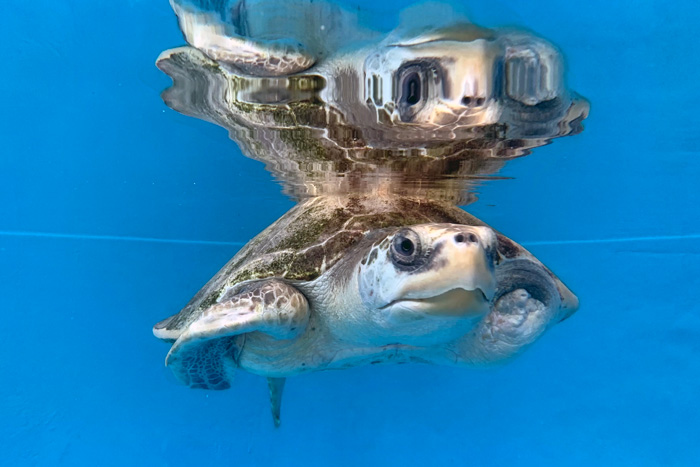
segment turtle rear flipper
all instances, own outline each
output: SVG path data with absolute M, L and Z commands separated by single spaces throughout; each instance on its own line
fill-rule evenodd
M 309 309 L 307 300 L 297 289 L 280 280 L 271 279 L 254 282 L 242 287 L 239 293 L 209 307 L 179 335 L 166 358 L 166 363 L 183 382 L 191 387 L 209 389 L 224 389 L 230 386 L 231 374 L 243 343 L 241 335 L 251 332 L 258 331 L 269 335 L 276 339 L 285 340 L 295 338 L 305 330 L 309 317 Z
M 306 70 L 315 64 L 317 58 L 301 44 L 291 40 L 254 38 L 238 33 L 216 13 L 197 10 L 171 1 L 179 21 L 180 28 L 188 43 L 225 67 L 229 66 L 236 72 L 254 76 L 286 76 Z
M 283 389 L 287 378 L 277 378 L 267 377 L 271 408 L 272 417 L 276 428 L 280 426 L 280 420 L 281 404 Z

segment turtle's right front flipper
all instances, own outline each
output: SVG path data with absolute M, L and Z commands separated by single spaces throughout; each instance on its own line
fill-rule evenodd
M 209 307 L 179 335 L 166 358 L 166 363 L 181 380 L 192 387 L 211 389 L 224 389 L 229 387 L 230 376 L 227 371 L 235 360 L 237 349 L 236 336 L 250 332 L 259 331 L 281 340 L 293 339 L 301 334 L 305 329 L 309 319 L 309 308 L 307 300 L 297 289 L 280 280 L 272 279 L 254 282 L 246 285 L 237 294 Z

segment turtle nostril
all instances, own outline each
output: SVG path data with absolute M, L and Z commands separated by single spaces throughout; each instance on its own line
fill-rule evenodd
M 461 101 L 464 106 L 470 106 L 472 101 L 471 97 L 465 96 L 464 96 Z
M 460 234 L 455 235 L 454 240 L 455 238 L 455 242 L 460 243 L 464 242 L 465 239 L 463 234 L 460 233 Z
M 477 243 L 478 242 L 478 238 L 474 233 L 470 233 L 468 237 L 468 240 L 473 243 Z

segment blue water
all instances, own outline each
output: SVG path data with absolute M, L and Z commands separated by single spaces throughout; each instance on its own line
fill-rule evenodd
M 501 369 L 475 370 L 414 365 L 370 367 L 298 377 L 287 382 L 281 429 L 271 425 L 265 380 L 241 372 L 231 391 L 195 391 L 176 384 L 162 364 L 168 347 L 151 336 L 151 325 L 176 311 L 248 240 L 293 206 L 261 164 L 243 157 L 221 128 L 170 111 L 158 97 L 170 81 L 152 65 L 160 51 L 183 43 L 167 0 L 104 2 L 7 0 L 0 20 L 3 42 L 0 178 L 0 290 L 3 324 L 0 328 L 0 465 L 548 465 L 697 465 L 700 461 L 700 191 L 698 59 L 696 2 L 534 1 L 473 2 L 472 19 L 487 26 L 520 25 L 550 39 L 566 53 L 569 85 L 592 101 L 591 115 L 582 134 L 560 140 L 506 166 L 501 174 L 514 179 L 488 182 L 469 211 L 530 249 L 578 294 L 582 306 L 575 316 L 551 330 L 523 356 Z M 409 2 L 382 3 L 382 14 L 391 15 Z

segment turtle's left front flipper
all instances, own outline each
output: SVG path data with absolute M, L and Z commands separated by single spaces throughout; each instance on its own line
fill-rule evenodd
M 451 354 L 458 356 L 458 361 L 471 365 L 479 365 L 503 362 L 520 354 L 540 337 L 548 328 L 570 316 L 578 309 L 578 299 L 558 278 L 520 246 L 508 240 L 511 251 L 511 257 L 502 257 L 496 271 L 498 287 L 489 313 L 472 331 L 456 342 Z
M 166 358 L 166 363 L 181 380 L 191 387 L 210 389 L 224 389 L 230 387 L 231 371 L 235 366 L 236 357 L 240 347 L 238 336 L 255 331 L 259 331 L 280 340 L 293 339 L 305 331 L 309 318 L 309 305 L 304 295 L 291 285 L 276 279 L 268 279 L 249 283 L 240 288 L 235 295 L 223 299 L 208 308 L 179 335 Z M 154 330 L 157 336 L 158 330 Z

